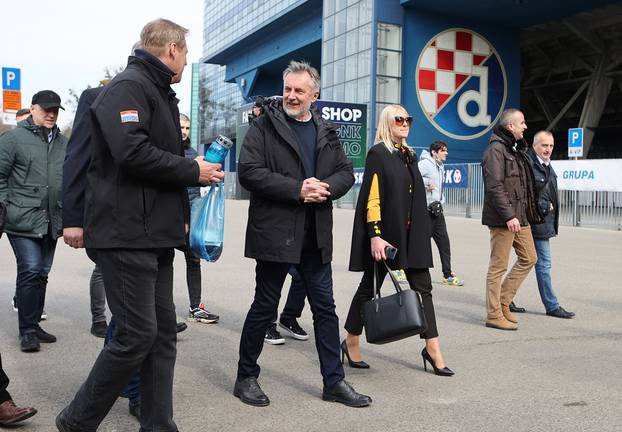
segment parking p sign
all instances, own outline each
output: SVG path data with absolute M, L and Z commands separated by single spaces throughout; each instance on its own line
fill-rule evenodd
M 583 128 L 572 128 L 568 130 L 568 157 L 583 157 Z

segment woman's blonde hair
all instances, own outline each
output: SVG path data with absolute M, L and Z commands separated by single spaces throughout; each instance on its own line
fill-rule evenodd
M 391 131 L 391 127 L 394 122 L 394 118 L 399 110 L 407 111 L 403 106 L 396 104 L 389 105 L 384 108 L 380 115 L 375 137 L 374 144 L 382 143 L 391 152 L 395 151 L 394 144 L 398 144 L 409 148 L 405 139 L 403 139 L 401 143 L 395 142 Z

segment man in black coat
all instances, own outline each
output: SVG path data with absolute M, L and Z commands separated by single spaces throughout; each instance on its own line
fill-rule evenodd
M 292 61 L 284 72 L 283 101 L 274 103 L 267 107 L 264 114 L 252 123 L 241 149 L 238 172 L 240 182 L 251 194 L 244 256 L 256 259 L 256 287 L 254 300 L 245 321 L 240 342 L 240 356 L 234 394 L 245 403 L 256 406 L 267 406 L 270 401 L 257 382 L 260 370 L 257 361 L 263 347 L 264 333 L 276 315 L 282 287 L 290 265 L 294 265 L 304 280 L 314 319 L 315 338 L 324 385 L 323 400 L 342 402 L 350 406 L 367 406 L 371 401 L 370 397 L 357 393 L 344 379 L 344 372 L 339 357 L 339 330 L 332 289 L 332 201 L 344 195 L 354 182 L 351 162 L 347 159 L 339 142 L 334 127 L 309 108 L 319 95 L 320 81 L 318 72 L 307 63 Z
M 541 131 L 535 134 L 532 147 L 528 152 L 529 160 L 534 176 L 538 208 L 545 221 L 541 224 L 532 225 L 531 229 L 538 259 L 535 265 L 535 271 L 539 292 L 547 315 L 560 318 L 572 318 L 575 314 L 561 307 L 553 289 L 551 278 L 551 255 L 549 238 L 557 236 L 559 223 L 559 207 L 557 183 L 557 176 L 550 162 L 550 158 L 554 147 L 554 137 L 549 131 Z
M 116 319 L 117 329 L 111 341 L 100 354 L 87 379 L 69 405 L 56 417 L 56 426 L 62 432 L 95 431 L 137 369 L 141 371 L 141 429 L 173 432 L 178 430 L 173 420 L 172 389 L 176 350 L 176 319 L 172 292 L 174 247 L 184 247 L 189 214 L 186 187 L 221 180 L 220 164 L 209 164 L 201 158 L 191 160 L 184 157 L 176 98 L 170 85 L 180 81 L 186 62 L 187 49 L 185 37 L 188 30 L 164 18 L 146 24 L 142 31 L 140 46 L 129 59 L 127 68 L 106 85 L 90 109 L 92 154 L 87 174 L 84 244 L 101 268 L 110 309 Z

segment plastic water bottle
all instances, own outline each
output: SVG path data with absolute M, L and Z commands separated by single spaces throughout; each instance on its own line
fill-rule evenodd
M 204 158 L 207 162 L 223 164 L 227 155 L 233 144 L 231 140 L 225 136 L 219 135 L 206 150 Z M 216 261 L 222 253 L 223 245 L 222 241 L 214 242 L 206 239 L 205 245 L 205 249 L 212 262 Z
M 233 142 L 228 138 L 220 134 L 211 144 L 207 149 L 204 157 L 206 161 L 213 163 L 218 163 L 223 164 L 229 150 L 233 146 Z

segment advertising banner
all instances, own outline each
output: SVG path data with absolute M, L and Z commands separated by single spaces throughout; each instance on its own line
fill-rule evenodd
M 347 157 L 352 161 L 354 168 L 364 168 L 367 149 L 367 105 L 363 104 L 345 103 L 319 100 L 314 104 L 324 119 L 328 120 L 338 126 L 337 134 Z
M 558 186 L 559 190 L 596 191 L 622 192 L 622 159 L 589 159 L 587 160 L 566 160 L 562 161 L 556 160 L 551 163 L 557 175 Z
M 445 176 L 443 184 L 443 187 L 448 188 L 468 188 L 468 164 L 445 164 Z

